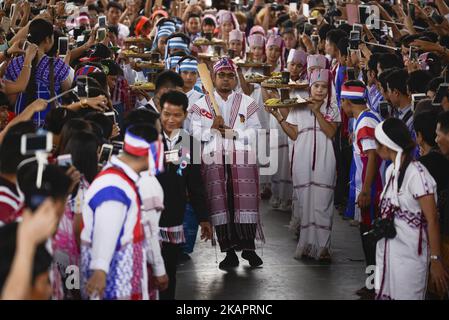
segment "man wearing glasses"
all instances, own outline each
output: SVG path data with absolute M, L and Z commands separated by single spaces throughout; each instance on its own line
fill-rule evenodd
M 212 224 L 214 225 L 221 251 L 226 253 L 226 258 L 218 265 L 222 269 L 236 268 L 240 263 L 235 251 L 242 251 L 242 258 L 249 261 L 250 266 L 255 267 L 260 266 L 263 262 L 255 251 L 255 239 L 264 240 L 263 233 L 261 228 L 258 203 L 258 189 L 259 181 L 258 170 L 255 159 L 256 150 L 253 143 L 257 134 L 256 130 L 261 128 L 257 113 L 259 107 L 255 101 L 250 97 L 234 90 L 237 84 L 237 77 L 235 65 L 229 58 L 222 58 L 213 66 L 213 78 L 216 90 L 212 93 L 218 105 L 220 115 L 216 114 L 212 105 L 210 97 L 206 95 L 189 108 L 191 119 L 190 130 L 197 139 L 202 141 L 202 174 L 206 189 L 207 202 Z

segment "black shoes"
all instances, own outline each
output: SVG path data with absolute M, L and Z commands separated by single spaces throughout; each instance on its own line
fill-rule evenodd
M 365 287 L 362 287 L 362 288 L 356 291 L 356 295 L 360 296 L 360 299 L 363 300 L 374 300 L 375 296 L 375 290 L 373 289 L 369 289 Z
M 243 259 L 248 260 L 251 267 L 257 267 L 263 264 L 263 262 L 261 258 L 257 255 L 255 251 L 247 250 L 243 250 L 242 255 L 241 255 Z
M 238 267 L 239 265 L 239 260 L 234 250 L 229 250 L 231 251 L 227 251 L 227 253 L 226 258 L 222 261 L 220 262 L 219 267 L 220 269 L 224 269 L 224 270 Z M 241 257 L 246 260 L 248 260 L 251 267 L 257 267 L 263 264 L 263 262 L 261 258 L 257 255 L 255 251 L 247 250 L 243 250 Z
M 178 264 L 182 264 L 187 262 L 192 259 L 191 258 L 190 255 L 184 252 L 180 252 L 179 256 L 178 257 Z
M 227 251 L 226 258 L 222 261 L 220 262 L 219 267 L 221 269 L 229 269 L 233 268 L 238 267 L 239 263 L 239 260 L 234 250 L 229 250 L 231 251 Z

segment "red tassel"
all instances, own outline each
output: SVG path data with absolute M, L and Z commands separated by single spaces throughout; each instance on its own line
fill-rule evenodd
M 290 169 L 291 177 L 293 176 L 292 172 L 293 168 L 293 162 L 295 150 L 294 145 L 293 143 L 292 152 L 292 153 L 290 165 Z
M 314 141 L 313 154 L 313 158 L 312 171 L 316 170 L 315 169 L 316 157 L 316 117 L 315 115 L 314 122 Z
M 423 225 L 422 216 L 421 214 L 420 225 L 419 238 L 418 251 L 418 255 L 422 256 L 421 255 L 422 253 L 422 249 L 423 233 Z

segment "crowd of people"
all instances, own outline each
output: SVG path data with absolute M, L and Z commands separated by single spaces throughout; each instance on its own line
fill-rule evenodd
M 273 209 L 291 212 L 290 230 L 299 238 L 293 257 L 332 263 L 332 229 L 334 219 L 344 219 L 350 226 L 359 228 L 366 266 L 376 266 L 376 286 L 356 291 L 364 299 L 448 299 L 449 282 L 449 26 L 449 1 L 360 1 L 306 0 L 299 2 L 145 0 L 28 1 L 4 0 L 1 7 L 0 52 L 0 291 L 1 299 L 175 299 L 178 262 L 190 258 L 200 228 L 200 239 L 217 244 L 226 256 L 219 264 L 219 269 L 229 270 L 241 264 L 237 252 L 254 268 L 264 264 L 255 249 L 265 241 L 259 203 L 266 200 Z M 262 148 L 270 160 L 264 164 L 260 157 Z M 276 162 L 274 172 L 262 171 Z

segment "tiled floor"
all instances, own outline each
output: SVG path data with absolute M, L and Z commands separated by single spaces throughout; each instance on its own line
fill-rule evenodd
M 287 227 L 289 223 L 291 214 L 271 209 L 266 201 L 261 206 L 266 242 L 265 246 L 257 251 L 265 263 L 261 268 L 254 269 L 250 268 L 246 260 L 240 259 L 240 266 L 234 271 L 228 272 L 218 269 L 218 263 L 226 256 L 216 249 L 207 243 L 197 241 L 195 251 L 190 255 L 193 259 L 178 267 L 177 299 L 192 299 L 196 300 L 219 299 L 240 299 L 244 300 L 259 299 L 358 299 L 354 292 L 364 285 L 366 277 L 364 273 L 365 267 L 358 228 L 352 227 L 337 214 L 335 214 L 332 235 L 333 264 L 323 264 L 312 260 L 302 261 L 294 260 L 293 255 L 297 242 Z

